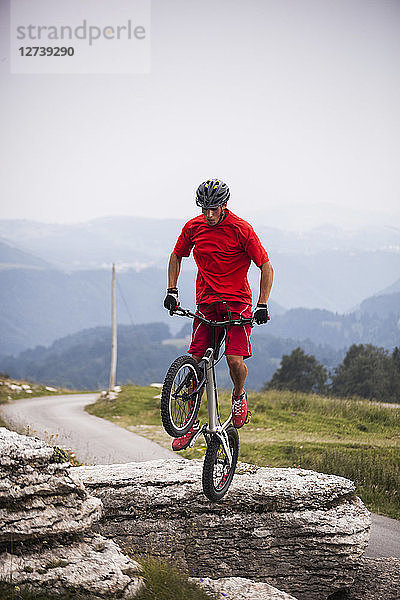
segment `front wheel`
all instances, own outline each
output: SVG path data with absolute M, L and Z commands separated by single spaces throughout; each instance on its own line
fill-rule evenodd
M 204 493 L 209 500 L 213 502 L 221 500 L 228 490 L 234 475 L 238 458 L 239 448 L 239 437 L 237 431 L 233 426 L 229 426 L 226 431 L 232 459 L 231 464 L 221 440 L 217 435 L 213 435 L 207 449 L 204 461 L 202 482 Z
M 163 425 L 167 433 L 173 437 L 180 437 L 186 434 L 190 430 L 194 423 L 199 412 L 202 390 L 200 390 L 195 394 L 193 394 L 201 379 L 201 370 L 197 363 L 191 356 L 186 355 L 177 358 L 170 367 L 166 375 L 163 385 L 161 399 L 161 414 Z

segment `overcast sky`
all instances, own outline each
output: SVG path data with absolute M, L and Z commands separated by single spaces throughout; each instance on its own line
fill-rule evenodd
M 347 209 L 353 214 L 366 210 L 399 214 L 400 117 L 400 2 L 387 0 L 153 0 L 151 26 L 151 69 L 149 74 L 31 75 L 10 75 L 9 28 L 9 1 L 0 0 L 1 43 L 0 148 L 1 218 L 26 218 L 53 222 L 76 222 L 106 215 L 189 217 L 194 214 L 193 195 L 198 183 L 210 177 L 220 177 L 230 185 L 233 210 L 239 214 L 274 211 L 283 204 L 282 221 L 302 205 L 314 205 L 317 213 L 329 205 L 331 214 Z

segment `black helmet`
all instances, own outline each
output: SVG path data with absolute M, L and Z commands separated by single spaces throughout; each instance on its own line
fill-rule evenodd
M 210 179 L 200 184 L 196 192 L 196 205 L 206 209 L 212 209 L 223 205 L 230 199 L 230 192 L 228 186 L 220 180 L 216 179 Z

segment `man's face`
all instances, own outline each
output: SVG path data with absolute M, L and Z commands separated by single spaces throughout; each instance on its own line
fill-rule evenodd
M 203 208 L 202 211 L 209 226 L 214 226 L 218 223 L 221 216 L 221 214 L 226 205 L 222 206 L 224 207 L 219 207 L 212 209 L 207 209 Z

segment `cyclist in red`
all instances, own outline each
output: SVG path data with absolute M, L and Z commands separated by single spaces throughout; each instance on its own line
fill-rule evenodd
M 209 319 L 220 320 L 243 317 L 247 318 L 251 317 L 252 296 L 247 277 L 247 273 L 252 260 L 261 270 L 259 298 L 254 313 L 255 321 L 259 324 L 266 323 L 269 319 L 267 303 L 273 282 L 273 270 L 267 254 L 251 225 L 227 209 L 227 203 L 230 197 L 229 187 L 219 179 L 204 181 L 198 188 L 196 194 L 196 203 L 202 210 L 202 214 L 188 221 L 184 226 L 170 257 L 168 269 L 168 287 L 163 306 L 169 310 L 175 310 L 179 304 L 177 284 L 183 257 L 188 257 L 192 251 L 198 270 L 196 284 L 196 301 L 198 313 Z M 232 419 L 234 427 L 239 428 L 245 424 L 248 415 L 247 404 L 247 397 L 244 387 L 247 374 L 247 368 L 243 360 L 252 355 L 250 341 L 251 325 L 232 326 L 225 345 L 225 354 L 233 384 L 232 401 Z M 210 342 L 210 327 L 194 319 L 191 345 L 188 351 L 199 362 Z M 172 444 L 173 450 L 181 450 L 187 447 L 200 426 L 197 422 L 186 435 L 175 439 Z

